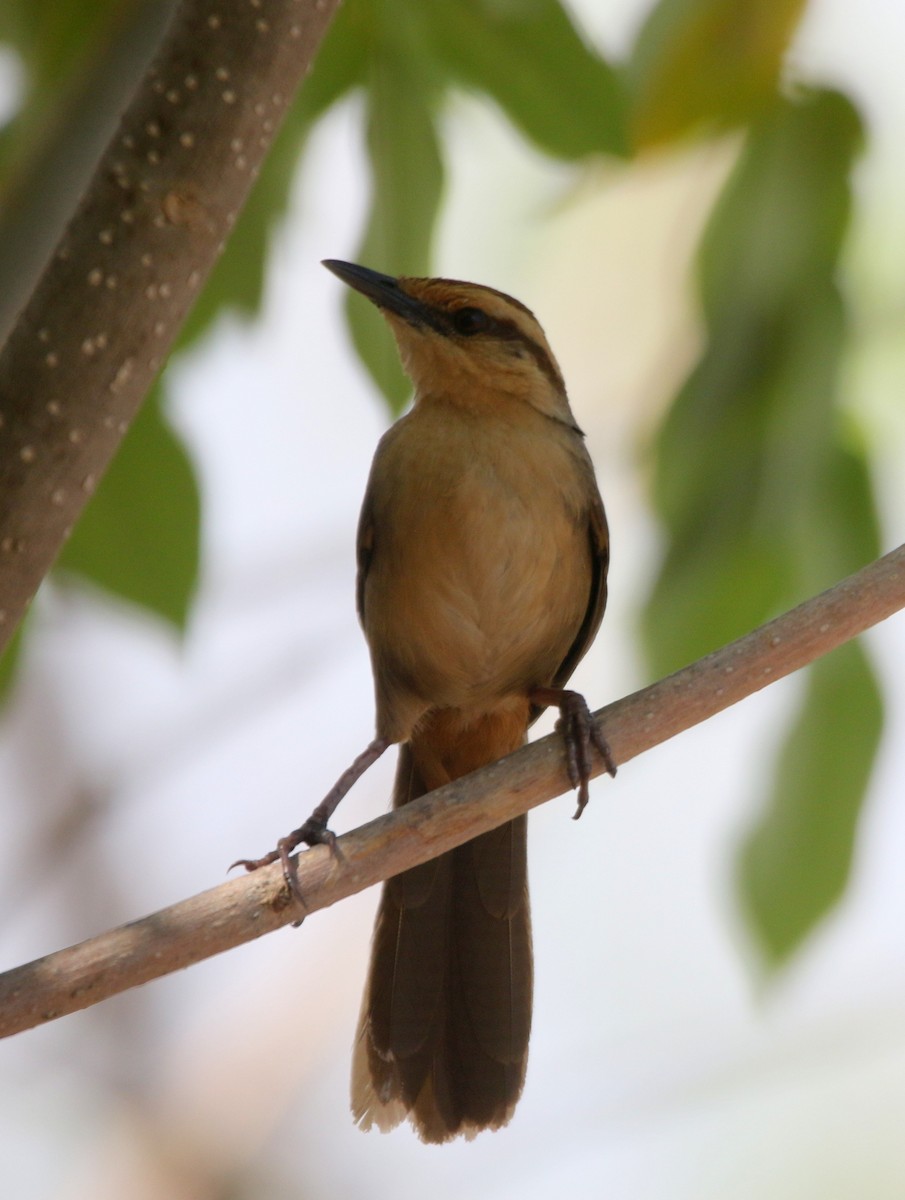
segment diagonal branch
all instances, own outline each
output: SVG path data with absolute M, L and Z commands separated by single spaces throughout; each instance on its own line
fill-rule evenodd
M 263 935 L 299 917 L 276 865 L 227 883 L 147 917 L 0 975 L 0 1037 L 49 1021 Z M 905 606 L 905 549 L 904 545 L 825 592 L 663 680 L 595 713 L 617 760 L 621 764 L 813 661 Z M 299 875 L 309 914 L 444 852 L 562 793 L 565 776 L 561 740 L 554 734 L 339 838 L 335 855 L 323 846 L 300 855 Z
M 0 651 L 6 644 L 38 585 L 48 571 L 147 392 L 228 235 L 296 89 L 309 68 L 339 0 L 182 0 L 163 40 L 60 243 L 0 353 Z

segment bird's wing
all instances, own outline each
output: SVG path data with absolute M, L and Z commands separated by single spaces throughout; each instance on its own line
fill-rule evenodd
M 591 582 L 585 615 L 575 637 L 552 682 L 553 687 L 563 687 L 590 646 L 598 630 L 605 610 L 607 595 L 607 575 L 609 559 L 609 539 L 607 522 L 601 498 L 594 483 L 588 515 L 588 539 L 591 567 Z
M 374 524 L 370 492 L 370 488 L 364 499 L 359 520 L 356 544 L 357 574 L 356 587 L 356 608 L 360 622 L 364 625 L 365 619 L 365 586 L 374 548 Z

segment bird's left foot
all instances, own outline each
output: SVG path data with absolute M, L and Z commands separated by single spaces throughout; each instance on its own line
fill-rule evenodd
M 561 713 L 555 729 L 562 734 L 565 743 L 567 772 L 572 786 L 578 793 L 578 806 L 573 819 L 579 819 L 590 798 L 588 788 L 592 766 L 592 747 L 597 749 L 609 774 L 615 776 L 617 768 L 611 749 L 605 737 L 593 719 L 584 697 L 575 691 L 552 688 L 534 688 L 529 697 L 533 703 L 547 707 L 556 705 Z
M 292 896 L 303 910 L 308 910 L 298 876 L 298 866 L 291 856 L 298 846 L 304 844 L 311 846 L 322 844 L 328 846 L 336 853 L 336 836 L 318 816 L 316 811 L 298 828 L 279 840 L 275 849 L 259 859 L 240 859 L 231 864 L 230 869 L 241 866 L 250 872 L 279 861 L 281 865 L 283 878 Z
M 339 855 L 335 834 L 328 828 L 328 824 L 341 800 L 367 768 L 375 762 L 391 743 L 388 738 L 381 737 L 374 739 L 343 774 L 321 803 L 315 808 L 304 824 L 279 840 L 275 849 L 259 859 L 241 859 L 234 862 L 229 869 L 240 866 L 250 872 L 279 861 L 282 867 L 283 878 L 291 894 L 304 911 L 307 907 L 298 877 L 298 866 L 291 856 L 298 846 L 305 844 L 309 846 L 328 845 L 334 854 Z

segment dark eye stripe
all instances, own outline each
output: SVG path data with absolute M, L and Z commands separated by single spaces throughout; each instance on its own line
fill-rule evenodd
M 557 368 L 544 348 L 518 327 L 514 321 L 497 317 L 493 322 L 492 334 L 501 340 L 517 342 L 523 346 L 534 359 L 538 368 L 550 381 L 554 386 L 561 390 L 564 388 L 564 382 Z
M 528 334 L 522 330 L 514 320 L 492 316 L 481 309 L 469 308 L 451 311 L 444 305 L 425 307 L 425 315 L 432 328 L 447 335 L 461 335 L 463 331 L 456 327 L 456 317 L 463 312 L 480 312 L 486 319 L 486 326 L 479 331 L 481 336 L 495 338 L 505 342 L 517 343 L 530 354 L 538 368 L 556 389 L 564 391 L 564 382 L 558 369 L 545 349 Z M 503 298 L 531 316 L 530 310 L 508 297 Z

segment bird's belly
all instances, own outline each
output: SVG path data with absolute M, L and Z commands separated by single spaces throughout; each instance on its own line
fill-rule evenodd
M 483 711 L 493 708 L 505 697 L 549 682 L 568 652 L 584 617 L 590 592 L 591 568 L 587 534 L 554 498 L 540 508 L 516 493 L 500 497 L 494 490 L 477 500 L 473 490 L 466 506 L 448 505 L 442 519 L 426 504 L 404 542 L 389 548 L 369 576 L 365 612 L 381 614 L 379 621 L 365 620 L 376 673 L 431 706 Z M 381 603 L 371 604 L 370 593 L 381 591 Z

